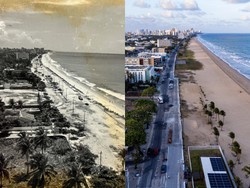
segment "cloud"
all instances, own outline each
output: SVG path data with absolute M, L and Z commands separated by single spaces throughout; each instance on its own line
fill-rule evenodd
M 229 3 L 235 3 L 233 4 L 241 3 L 245 3 L 250 2 L 250 0 L 222 0 Z
M 146 3 L 145 0 L 135 0 L 133 5 L 137 7 L 144 8 L 150 8 L 151 7 L 150 4 Z
M 186 16 L 184 14 L 180 13 L 176 13 L 172 11 L 166 11 L 161 14 L 161 15 L 166 18 L 186 18 Z
M 160 7 L 166 10 L 174 10 L 178 11 L 177 10 L 181 11 L 188 10 L 193 11 L 200 10 L 200 9 L 196 1 L 194 0 L 184 0 L 183 2 L 177 3 L 172 0 L 160 0 Z
M 19 44 L 23 42 L 27 42 L 33 44 L 42 44 L 42 43 L 41 39 L 35 38 L 34 38 L 28 34 L 24 31 L 18 30 L 8 30 L 7 27 L 7 23 L 6 25 L 5 21 L 0 21 L 0 41 L 4 41 L 12 43 L 19 43 Z
M 250 6 L 248 6 L 243 9 L 240 11 L 246 12 L 250 12 Z
M 151 15 L 151 13 L 149 13 L 145 14 L 132 16 L 128 16 L 127 15 L 126 20 L 136 21 L 143 22 L 155 22 L 156 20 L 155 16 Z
M 240 17 L 240 20 L 245 21 L 249 21 L 250 20 L 250 16 L 246 15 L 244 15 Z

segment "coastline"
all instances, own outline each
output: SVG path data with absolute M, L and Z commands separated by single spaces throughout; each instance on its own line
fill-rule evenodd
M 228 64 L 215 54 L 212 52 L 196 38 L 195 37 L 195 41 L 200 44 L 201 47 L 214 62 L 215 63 L 216 63 L 218 67 L 220 67 L 222 71 L 223 71 L 233 80 L 243 89 L 249 94 L 250 94 L 250 80 Z
M 188 115 L 184 119 L 184 123 L 183 128 L 186 145 L 211 145 L 216 144 L 216 140 L 210 125 L 207 124 L 207 117 L 203 111 L 203 107 L 200 101 L 202 99 L 206 104 L 213 100 L 217 108 L 226 112 L 226 115 L 222 132 L 220 129 L 219 144 L 222 148 L 227 160 L 233 160 L 235 164 L 234 173 L 239 176 L 243 183 L 243 187 L 247 187 L 249 182 L 247 178 L 245 178 L 245 174 L 241 169 L 250 163 L 250 145 L 245 141 L 249 139 L 250 129 L 249 125 L 250 117 L 249 118 L 250 111 L 250 96 L 245 85 L 237 84 L 247 80 L 240 73 L 232 68 L 226 63 L 213 54 L 198 41 L 196 39 L 192 39 L 188 48 L 194 52 L 195 59 L 203 64 L 203 69 L 195 71 L 191 71 L 190 75 L 193 76 L 193 81 L 186 82 L 182 82 L 180 87 L 181 91 L 182 100 L 186 101 L 188 108 Z M 232 141 L 228 135 L 230 131 L 235 133 L 235 139 L 240 145 L 242 150 L 241 159 L 240 158 L 241 164 L 236 163 L 236 157 L 232 155 L 230 145 Z M 214 126 L 218 126 L 214 118 Z
M 35 73 L 44 80 L 47 86 L 46 91 L 54 103 L 53 104 L 67 119 L 71 124 L 73 129 L 76 123 L 79 123 L 83 125 L 86 131 L 86 136 L 82 137 L 75 141 L 70 141 L 70 145 L 79 144 L 89 145 L 90 151 L 99 156 L 102 151 L 102 164 L 116 169 L 121 169 L 121 161 L 117 153 L 123 148 L 124 139 L 124 111 L 122 105 L 124 101 L 123 101 L 85 84 L 72 77 L 59 68 L 57 64 L 52 65 L 49 61 L 53 61 L 48 57 L 48 54 L 44 54 L 41 59 L 42 65 L 38 66 L 38 61 L 33 61 L 32 66 L 33 64 L 32 70 L 34 73 L 36 66 L 38 72 Z M 45 75 L 49 75 L 52 78 L 53 82 L 57 82 L 62 90 L 61 93 L 53 88 L 47 80 Z M 81 95 L 83 99 L 81 101 L 77 98 Z M 99 158 L 95 161 L 99 164 Z M 115 101 L 114 103 L 111 99 Z

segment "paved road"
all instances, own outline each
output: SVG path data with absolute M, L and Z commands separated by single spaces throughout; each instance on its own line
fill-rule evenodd
M 153 148 L 160 148 L 160 152 L 159 155 L 146 161 L 139 165 L 140 170 L 138 170 L 139 174 L 139 177 L 135 177 L 135 173 L 128 168 L 130 170 L 126 173 L 127 181 L 126 188 L 152 188 L 156 187 L 163 188 L 167 187 L 171 188 L 175 188 L 184 187 L 183 174 L 183 154 L 182 133 L 182 129 L 181 124 L 179 106 L 180 108 L 179 100 L 178 79 L 174 77 L 174 64 L 176 59 L 176 55 L 177 54 L 173 53 L 170 58 L 162 74 L 159 82 L 158 89 L 160 91 L 160 95 L 164 96 L 168 96 L 169 101 L 162 104 L 158 104 L 158 109 L 151 132 L 151 140 L 148 140 L 149 144 L 147 145 Z M 173 136 L 172 143 L 168 145 L 168 132 L 170 128 L 173 130 Z M 167 173 L 161 173 L 161 167 L 163 164 L 167 165 Z M 174 80 L 174 88 L 170 89 L 168 87 L 170 79 Z M 167 157 L 167 162 L 162 160 Z

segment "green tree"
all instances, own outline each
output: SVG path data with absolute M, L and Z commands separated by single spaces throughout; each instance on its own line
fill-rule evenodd
M 45 128 L 40 127 L 40 128 L 36 130 L 36 137 L 34 138 L 35 150 L 38 147 L 40 147 L 42 151 L 42 155 L 48 146 L 49 147 L 51 145 L 51 141 L 49 137 L 47 135 L 47 130 L 43 129 Z
M 68 169 L 67 173 L 68 179 L 64 181 L 63 186 L 63 188 L 79 188 L 83 187 L 81 185 L 82 182 L 84 184 L 85 188 L 87 188 L 89 187 L 82 171 L 82 168 L 80 164 L 74 163 L 73 163 L 70 168 L 71 169 Z
M 234 132 L 230 132 L 229 135 L 229 136 L 232 140 L 232 145 L 235 138 L 235 133 Z
M 224 124 L 220 119 L 218 122 L 218 124 L 221 129 L 222 132 L 222 128 Z
M 38 153 L 32 156 L 31 155 L 30 166 L 33 171 L 30 174 L 31 177 L 29 181 L 28 180 L 28 185 L 32 186 L 32 188 L 43 188 L 51 181 L 52 177 L 55 177 L 57 173 L 52 165 L 48 164 L 48 157 L 44 157 L 46 156 L 40 153 Z
M 2 188 L 3 186 L 3 179 L 8 179 L 10 182 L 10 174 L 8 168 L 9 163 L 11 159 L 10 157 L 8 158 L 6 158 L 1 152 L 0 155 L 0 187 Z
M 33 149 L 33 145 L 30 138 L 27 136 L 26 132 L 21 132 L 18 134 L 20 138 L 18 143 L 17 144 L 17 148 L 21 153 L 22 157 L 25 156 L 26 156 L 26 160 L 27 170 L 26 175 L 30 174 L 29 173 L 29 157 L 31 153 L 32 155 Z
M 242 183 L 241 179 L 237 176 L 234 177 L 235 181 L 237 187 L 240 188 L 242 187 Z
M 242 172 L 243 171 L 247 174 L 245 174 L 247 178 L 249 177 L 250 173 L 250 166 L 245 166 L 242 168 Z
M 228 163 L 229 169 L 230 167 L 231 172 L 233 172 L 233 168 L 235 167 L 235 163 L 231 160 L 229 160 Z
M 157 106 L 154 101 L 145 99 L 139 99 L 137 100 L 135 105 L 136 109 L 143 109 L 145 111 L 152 112 L 150 113 L 155 113 L 157 110 Z
M 155 87 L 149 87 L 145 89 L 144 89 L 141 95 L 142 96 L 147 96 L 152 97 L 156 91 L 157 91 Z
M 219 120 L 219 116 L 220 112 L 218 108 L 216 107 L 214 110 L 215 115 L 216 113 L 217 122 Z
M 222 111 L 221 109 L 220 114 L 221 115 L 223 116 L 223 122 L 224 124 L 224 119 L 226 115 L 226 113 L 223 109 Z
M 214 136 L 215 134 L 217 145 L 218 143 L 218 139 L 220 134 L 218 129 L 215 127 L 213 129 Z
M 236 141 L 234 141 L 232 145 L 232 148 L 231 149 L 235 154 L 237 158 L 238 164 L 240 163 L 240 158 L 241 154 L 242 150 L 241 152 L 240 144 Z

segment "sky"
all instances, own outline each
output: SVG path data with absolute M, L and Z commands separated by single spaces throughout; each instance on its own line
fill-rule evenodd
M 193 28 L 196 30 L 200 30 L 204 33 L 250 33 L 250 0 L 153 0 L 126 0 L 125 11 L 125 31 L 135 31 L 139 29 L 148 29 L 152 30 L 161 29 L 167 29 L 176 28 L 182 30 Z
M 21 47 L 29 48 L 40 47 L 56 51 L 79 52 L 103 53 L 124 54 L 124 27 L 125 17 L 124 12 L 125 4 L 124 0 L 0 0 L 0 47 L 20 48 Z

